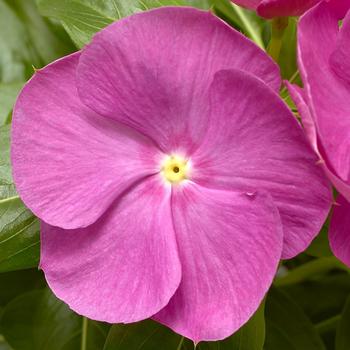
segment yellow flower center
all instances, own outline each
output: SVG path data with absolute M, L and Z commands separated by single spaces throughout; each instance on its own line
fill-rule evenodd
M 189 168 L 188 160 L 184 158 L 179 156 L 174 155 L 172 156 L 168 156 L 164 161 L 162 165 L 162 173 L 166 181 L 171 183 L 174 184 L 179 183 L 184 180 L 188 178 Z

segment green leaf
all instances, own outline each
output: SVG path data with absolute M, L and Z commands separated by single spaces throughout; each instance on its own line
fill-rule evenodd
M 40 242 L 39 231 L 39 222 L 35 217 L 24 205 L 16 193 L 11 174 L 10 159 L 10 125 L 6 125 L 0 128 L 0 272 L 22 269 L 33 267 L 38 265 L 39 259 Z
M 350 348 L 350 334 L 349 330 L 350 320 L 350 295 L 347 300 L 343 311 L 342 314 L 340 322 L 339 321 L 338 326 L 336 334 L 335 350 L 349 350 Z
M 326 275 L 315 275 L 314 280 L 308 281 L 301 283 L 286 286 L 282 288 L 293 300 L 296 303 L 301 307 L 313 323 L 317 323 L 318 324 L 341 313 L 347 298 L 350 293 L 350 276 L 346 273 L 337 273 L 333 270 L 332 272 Z
M 0 126 L 1 126 L 8 122 L 10 118 L 9 117 L 17 96 L 24 83 L 22 82 L 18 83 L 0 84 Z
M 86 327 L 86 321 L 81 317 L 70 310 L 68 306 L 56 298 L 49 289 L 28 292 L 21 295 L 14 299 L 5 306 L 0 322 L 0 329 L 7 342 L 16 350 L 75 350 L 79 349 L 90 350 L 102 349 L 109 329 L 109 325 L 99 322 L 89 320 Z
M 32 75 L 33 71 L 32 65 L 38 68 L 59 57 L 72 51 L 72 46 L 69 42 L 62 40 L 54 32 L 52 26 L 38 14 L 34 0 L 28 0 L 24 1 L 18 0 L 0 0 L 0 82 L 4 83 L 25 81 Z
M 0 272 L 23 269 L 37 266 L 39 262 L 40 248 L 40 227 L 39 220 L 26 208 L 18 197 L 11 198 L 0 200 Z
M 112 326 L 109 333 L 103 350 L 136 350 L 140 349 L 145 350 L 150 350 L 166 348 L 168 350 L 180 350 L 184 341 L 183 337 L 178 335 L 162 325 L 151 320 L 148 320 L 138 323 L 127 325 L 120 324 Z
M 0 0 L 0 81 L 5 83 L 15 81 L 24 81 L 29 76 L 27 69 L 31 62 L 38 64 L 37 57 L 34 57 L 28 48 L 28 37 L 24 27 L 12 9 L 7 4 L 4 0 Z
M 5 338 L 12 347 L 17 350 L 45 350 L 61 350 L 70 339 L 75 337 L 81 328 L 81 318 L 77 315 L 71 312 L 68 307 L 57 299 L 47 290 L 45 291 L 35 291 L 23 294 L 10 302 L 4 309 L 0 324 L 2 332 Z
M 142 348 L 142 350 L 149 350 L 165 348 L 168 350 L 193 350 L 193 343 L 187 339 L 173 332 L 164 326 L 151 320 L 147 320 L 142 322 L 129 325 L 113 325 L 110 331 L 105 346 L 103 350 L 138 350 Z M 252 318 L 240 330 L 230 337 L 223 341 L 217 342 L 201 342 L 197 347 L 198 350 L 214 350 L 218 349 L 227 350 L 262 350 L 264 345 L 265 335 L 264 305 L 262 305 Z
M 156 7 L 174 5 L 190 5 L 202 8 L 209 8 L 209 0 L 116 0 L 97 1 L 91 0 L 37 0 L 38 6 L 41 13 L 46 16 L 59 19 L 74 42 L 80 48 L 89 42 L 94 34 L 102 29 L 114 21 L 137 12 L 144 11 Z
M 45 281 L 42 272 L 36 269 L 31 269 L 29 270 L 24 270 L 4 273 L 0 273 L 0 284 L 2 288 L 0 288 L 0 307 L 5 305 L 15 298 L 24 293 L 37 289 L 41 289 L 45 287 Z
M 329 221 L 327 221 L 318 235 L 313 241 L 311 244 L 305 252 L 307 254 L 311 256 L 318 257 L 325 257 L 332 256 L 333 254 L 330 248 L 328 237 Z
M 34 52 L 38 57 L 42 65 L 45 65 L 50 62 L 73 51 L 75 49 L 72 43 L 69 41 L 67 36 L 63 38 L 57 35 L 56 31 L 57 27 L 53 25 L 41 16 L 38 11 L 36 4 L 34 0 L 7 0 L 8 4 L 10 5 L 25 28 L 28 36 L 28 49 Z
M 17 196 L 17 195 L 13 181 L 11 172 L 10 157 L 10 131 L 11 125 L 6 125 L 1 127 L 0 128 L 0 200 L 7 199 L 11 197 Z
M 285 293 L 275 288 L 272 288 L 269 293 L 266 302 L 266 310 L 265 314 L 266 320 L 266 335 L 265 350 L 326 350 L 321 338 L 320 337 L 311 322 L 300 307 Z

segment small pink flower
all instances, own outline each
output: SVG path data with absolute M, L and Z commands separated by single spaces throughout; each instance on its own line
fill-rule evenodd
M 256 10 L 259 15 L 266 18 L 280 17 L 291 16 L 297 16 L 301 15 L 306 11 L 321 1 L 319 0 L 231 0 L 235 3 L 249 9 Z M 344 1 L 340 0 L 338 1 Z
M 296 120 L 277 94 L 280 84 L 278 68 L 267 55 L 239 33 L 208 12 L 179 7 L 163 8 L 138 14 L 116 22 L 99 33 L 83 51 L 64 58 L 37 72 L 24 88 L 16 104 L 13 121 L 12 144 L 13 172 L 18 191 L 26 204 L 42 221 L 41 267 L 52 290 L 74 310 L 90 318 L 110 322 L 133 322 L 151 317 L 195 341 L 221 339 L 230 335 L 246 322 L 260 304 L 273 279 L 280 257 L 290 258 L 304 250 L 319 231 L 329 211 L 331 198 L 328 182 L 316 162 L 316 157 Z
M 338 204 L 334 209 L 330 230 L 330 241 L 332 249 L 337 257 L 350 266 L 350 200 L 350 61 L 350 11 L 346 14 L 350 7 L 350 0 L 342 1 L 335 0 L 328 2 L 323 2 L 303 16 L 300 21 L 298 31 L 299 67 L 304 85 L 304 89 L 289 84 L 289 90 L 300 112 L 307 135 L 313 147 L 320 157 L 320 161 L 326 173 L 340 194 L 337 200 Z M 344 18 L 341 29 L 339 27 L 339 20 Z

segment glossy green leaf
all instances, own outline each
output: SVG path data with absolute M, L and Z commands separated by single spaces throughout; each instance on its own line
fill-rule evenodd
M 168 350 L 180 350 L 184 341 L 183 337 L 180 336 L 173 332 L 169 329 L 152 320 L 147 320 L 138 323 L 127 325 L 120 324 L 112 326 L 109 333 L 103 350 L 135 350 L 139 349 L 146 350 L 151 350 L 165 348 Z
M 0 82 L 0 126 L 4 125 L 6 123 L 10 120 L 10 113 L 12 109 L 15 102 L 17 96 L 24 83 L 20 82 L 19 83 L 15 83 L 1 84 Z
M 17 195 L 13 181 L 11 172 L 10 157 L 10 131 L 11 125 L 6 125 L 1 127 L 0 128 L 0 201 L 12 197 L 17 196 Z
M 347 300 L 344 308 L 342 314 L 340 322 L 339 321 L 338 326 L 336 334 L 335 350 L 349 350 L 350 348 L 350 315 L 350 295 Z
M 24 293 L 30 291 L 44 288 L 46 283 L 44 279 L 43 274 L 40 270 L 36 269 L 30 269 L 28 270 L 15 271 L 4 273 L 0 273 L 0 307 L 5 305 L 15 298 Z
M 40 246 L 40 227 L 39 220 L 26 208 L 18 197 L 14 197 L 12 198 L 4 199 L 0 201 L 0 272 L 9 271 L 28 268 L 37 266 L 39 262 Z
M 105 346 L 103 350 L 149 350 L 165 348 L 168 350 L 193 350 L 194 345 L 190 340 L 186 339 L 175 333 L 166 327 L 158 323 L 151 320 L 147 320 L 142 322 L 129 325 L 114 325 L 110 331 Z M 199 350 L 215 350 L 219 349 L 226 350 L 262 350 L 265 338 L 265 329 L 264 306 L 263 304 L 252 318 L 240 330 L 230 337 L 220 342 L 202 342 L 195 348 Z
M 166 6 L 190 5 L 202 8 L 209 8 L 209 1 L 207 0 L 114 0 L 97 1 L 89 0 L 37 0 L 40 11 L 44 16 L 52 17 L 60 20 L 68 33 L 79 49 L 89 42 L 94 34 L 114 21 L 137 12 L 144 11 L 155 7 Z
M 91 350 L 102 349 L 103 347 L 109 326 L 104 324 L 93 321 L 87 321 L 70 310 L 69 307 L 59 300 L 47 289 L 26 293 L 14 299 L 5 306 L 0 322 L 2 333 L 9 344 L 16 350 L 75 350 L 80 349 L 83 341 L 84 346 L 84 350 Z
M 350 293 L 350 276 L 346 273 L 337 273 L 333 271 L 326 275 L 315 273 L 314 279 L 300 283 L 285 286 L 281 289 L 288 294 L 290 298 L 301 307 L 314 324 L 318 324 L 341 313 L 347 298 Z
M 0 324 L 4 337 L 13 348 L 17 350 L 61 350 L 70 339 L 75 337 L 77 333 L 81 330 L 81 318 L 70 311 L 68 307 L 57 299 L 48 291 L 35 291 L 23 294 L 10 302 L 4 309 Z
M 286 294 L 280 290 L 272 288 L 269 293 L 266 302 L 266 309 L 265 313 L 266 321 L 266 340 L 264 350 L 326 350 L 321 338 L 320 337 L 311 322 L 300 307 Z
M 40 240 L 39 233 L 39 222 L 25 206 L 16 193 L 11 174 L 10 157 L 10 125 L 6 125 L 0 128 L 0 272 L 22 269 L 37 266 L 39 261 Z

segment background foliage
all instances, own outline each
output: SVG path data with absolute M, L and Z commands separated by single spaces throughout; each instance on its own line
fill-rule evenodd
M 270 36 L 270 24 L 253 13 L 233 5 L 226 0 L 38 0 L 0 0 L 0 350 L 134 350 L 148 350 L 152 349 L 183 350 L 193 349 L 193 343 L 151 320 L 131 325 L 110 325 L 86 319 L 74 313 L 51 293 L 38 266 L 40 249 L 39 222 L 23 204 L 16 193 L 11 174 L 9 153 L 11 113 L 17 94 L 36 69 L 85 45 L 97 31 L 114 21 L 133 13 L 165 5 L 189 5 L 211 10 L 256 42 L 263 50 L 267 46 Z M 274 284 L 257 313 L 239 332 L 222 342 L 210 343 L 200 343 L 197 348 L 201 350 L 327 350 L 350 350 L 350 279 L 348 269 L 333 257 L 329 249 L 327 235 L 328 227 L 326 225 L 307 251 L 296 258 L 282 263 Z M 298 80 L 296 60 L 296 29 L 297 19 L 291 19 L 285 36 L 279 63 L 283 77 L 293 81 Z M 284 87 L 280 94 L 296 113 Z

